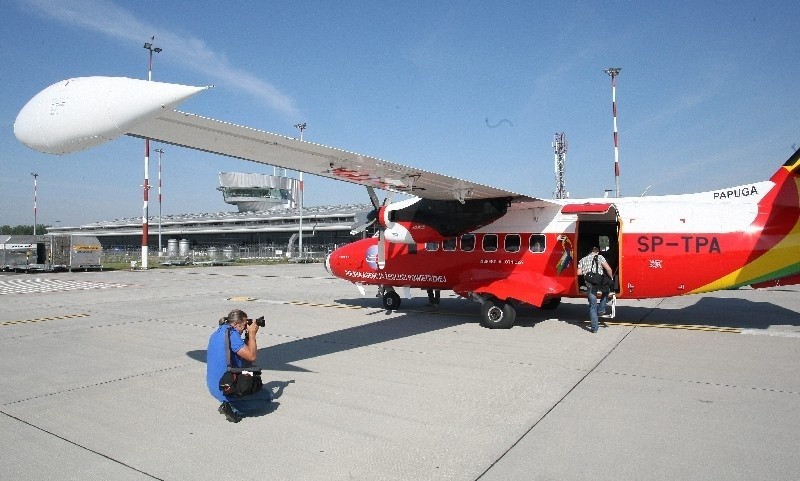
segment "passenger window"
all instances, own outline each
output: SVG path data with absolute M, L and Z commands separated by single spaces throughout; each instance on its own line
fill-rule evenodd
M 530 238 L 529 250 L 534 253 L 541 253 L 545 251 L 545 236 L 542 234 L 533 234 Z
M 455 237 L 451 237 L 444 240 L 442 244 L 442 247 L 444 251 L 455 251 L 456 249 L 456 239 Z
M 439 246 L 438 247 L 438 243 L 428 242 L 430 243 L 426 243 L 425 246 L 426 251 L 437 251 Z
M 474 234 L 466 234 L 461 236 L 461 250 L 465 252 L 472 252 L 475 248 L 475 243 L 476 239 Z
M 605 252 L 609 250 L 610 245 L 610 241 L 608 236 L 606 236 L 600 235 L 598 241 L 599 247 L 601 252 Z
M 482 242 L 482 248 L 484 252 L 496 252 L 498 245 L 498 238 L 496 234 L 484 234 Z
M 504 248 L 506 252 L 519 252 L 521 243 L 521 239 L 520 235 L 516 234 L 506 234 L 504 241 Z

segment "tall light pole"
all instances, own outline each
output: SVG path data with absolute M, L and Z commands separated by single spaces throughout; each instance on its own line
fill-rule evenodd
M 149 214 L 148 209 L 149 197 L 148 193 L 149 189 L 149 165 L 150 139 L 146 137 L 145 142 L 144 173 L 143 194 L 142 240 L 142 255 L 141 265 L 142 269 L 148 269 L 148 218 Z M 144 48 L 149 51 L 148 76 L 148 81 L 152 81 L 152 65 L 153 53 L 160 53 L 163 49 L 153 46 L 154 36 L 151 36 L 151 41 L 144 44 Z
M 299 250 L 299 257 L 303 256 L 303 185 L 303 172 L 299 172 L 299 242 L 298 246 Z M 299 129 L 300 133 L 300 140 L 303 141 L 303 132 L 308 125 L 304 122 L 293 125 L 295 128 Z
M 603 71 L 611 77 L 612 93 L 613 124 L 614 150 L 615 187 L 616 191 L 616 197 L 620 197 L 620 184 L 619 179 L 620 171 L 619 166 L 618 143 L 617 120 L 616 97 L 616 78 L 621 71 L 621 68 L 611 67 Z
M 158 252 L 160 257 L 162 250 L 162 154 L 164 153 L 164 149 L 158 148 L 153 150 L 159 154 L 158 161 L 158 192 L 159 214 L 158 237 Z
M 37 183 L 38 173 L 30 173 L 33 177 L 34 181 L 34 189 L 33 206 L 34 216 L 33 235 L 36 236 L 37 212 Z

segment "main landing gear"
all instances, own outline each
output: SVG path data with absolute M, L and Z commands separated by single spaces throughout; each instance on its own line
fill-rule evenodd
M 509 329 L 514 325 L 516 318 L 516 309 L 510 301 L 502 301 L 494 297 L 489 296 L 477 301 L 481 303 L 481 325 L 491 329 Z M 559 306 L 561 299 L 560 297 L 554 297 L 546 300 L 540 308 L 546 310 L 552 310 Z
M 511 301 L 503 301 L 491 296 L 473 296 L 470 297 L 481 304 L 481 325 L 490 329 L 508 329 L 512 327 L 516 320 L 516 309 Z M 391 311 L 399 309 L 401 302 L 401 296 L 390 286 L 380 286 L 378 292 L 378 297 L 382 298 L 383 307 L 387 310 Z M 561 298 L 549 298 L 542 304 L 541 308 L 546 310 L 555 309 L 561 303 Z
M 509 303 L 492 297 L 484 300 L 481 304 L 481 317 L 482 315 L 481 325 L 491 329 L 508 329 L 512 327 L 516 318 L 516 309 Z

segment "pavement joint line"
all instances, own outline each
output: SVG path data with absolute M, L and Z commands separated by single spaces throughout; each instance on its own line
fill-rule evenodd
M 5 321 L 0 322 L 0 326 L 7 326 L 30 323 L 42 322 L 54 320 L 59 320 L 77 318 L 86 317 L 91 314 L 85 313 L 79 313 L 77 314 L 70 314 L 59 316 L 53 316 L 40 318 L 19 320 Z
M 162 479 L 152 475 L 142 470 L 125 463 L 108 455 L 95 450 L 47 430 L 30 422 L 13 415 L 0 410 L 0 413 L 6 416 L 30 427 L 43 432 L 47 434 L 79 448 L 102 457 L 110 461 L 142 474 L 150 478 L 162 481 Z
M 534 421 L 532 425 L 515 441 L 474 480 L 478 481 L 483 477 L 531 432 L 553 411 L 576 389 L 581 385 L 586 378 L 597 370 L 600 365 L 620 346 L 635 329 L 635 327 L 627 331 L 624 336 L 618 340 L 608 352 L 590 369 L 556 402 L 538 419 Z
M 722 387 L 727 388 L 742 389 L 755 391 L 770 392 L 782 394 L 800 395 L 800 392 L 767 388 L 748 386 L 744 386 L 706 381 L 702 381 L 670 378 L 666 377 L 653 376 L 620 372 L 614 371 L 602 371 L 606 374 L 656 380 L 663 381 L 667 381 L 691 384 L 693 384 Z
M 193 363 L 186 363 L 182 364 L 154 370 L 130 375 L 114 379 L 110 379 L 93 383 L 53 392 L 38 395 L 24 399 L 21 399 L 1 404 L 3 406 L 8 406 L 48 397 L 79 391 L 81 390 L 127 380 L 139 377 L 148 376 L 181 368 L 195 364 Z

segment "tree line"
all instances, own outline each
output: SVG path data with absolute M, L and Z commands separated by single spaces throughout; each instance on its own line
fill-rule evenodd
M 5 235 L 33 235 L 34 231 L 33 225 L 20 225 L 14 226 L 6 225 L 2 225 L 0 228 L 0 234 Z M 48 229 L 48 228 L 52 227 L 50 225 L 38 224 L 36 226 L 36 234 L 46 234 Z

